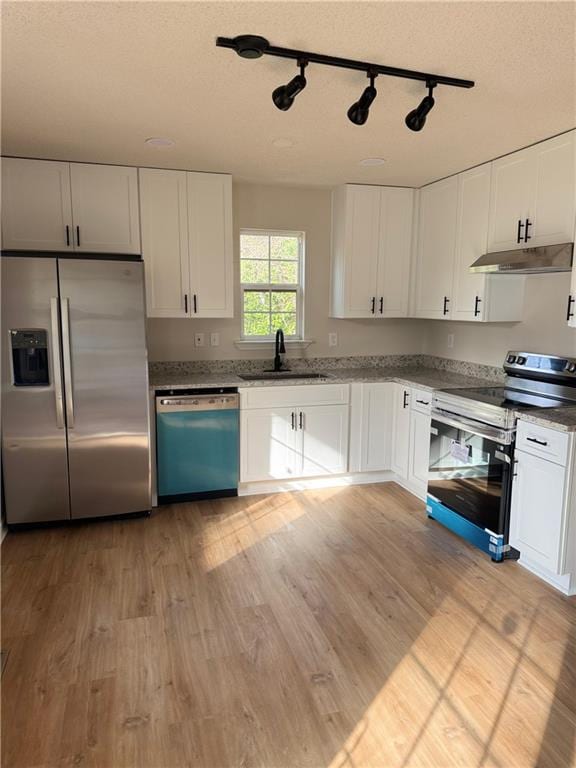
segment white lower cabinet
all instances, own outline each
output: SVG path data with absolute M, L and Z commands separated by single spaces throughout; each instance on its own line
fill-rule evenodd
M 393 439 L 391 469 L 401 478 L 408 480 L 409 464 L 410 436 L 410 406 L 411 392 L 409 387 L 401 385 L 394 385 L 393 404 Z
M 555 446 L 554 438 L 560 437 L 565 438 L 565 434 L 539 427 L 537 437 L 531 436 L 531 426 L 520 422 L 517 441 L 520 448 L 515 451 L 515 471 L 513 483 L 510 525 L 510 544 L 520 552 L 520 562 L 556 584 L 555 577 L 562 577 L 564 582 L 556 585 L 567 591 L 576 591 L 576 581 L 574 577 L 576 551 L 576 516 L 574 492 L 572 446 L 570 441 L 567 453 L 543 455 L 546 445 Z
M 349 468 L 351 472 L 389 471 L 391 465 L 393 400 L 396 385 L 392 383 L 381 383 L 351 384 L 350 453 L 350 463 Z
M 431 415 L 426 413 L 412 409 L 410 415 L 410 444 L 409 461 L 408 482 L 413 488 L 415 493 L 421 498 L 426 498 L 429 466 Z
M 318 476 L 345 473 L 347 469 L 349 407 L 342 405 L 306 407 L 298 412 L 298 431 L 301 441 L 302 463 L 300 476 Z
M 301 465 L 301 444 L 299 433 L 294 430 L 294 408 L 266 408 L 254 410 L 243 411 L 241 417 L 241 481 L 245 482 L 293 478 L 298 476 Z
M 402 484 L 420 498 L 425 499 L 427 491 L 432 392 L 395 384 L 395 389 L 393 401 L 393 430 L 392 469 Z
M 327 385 L 325 393 L 323 385 L 266 388 L 241 391 L 241 483 L 301 478 L 345 473 L 347 469 L 349 422 L 349 404 L 340 402 L 343 394 L 341 386 L 335 387 Z M 324 403 L 330 392 L 337 402 Z

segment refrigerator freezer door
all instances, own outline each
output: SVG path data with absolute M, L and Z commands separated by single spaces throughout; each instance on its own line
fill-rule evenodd
M 66 388 L 71 509 L 73 518 L 99 517 L 150 510 L 150 460 L 147 359 L 145 336 L 143 266 L 140 262 L 83 259 L 63 259 L 59 261 L 64 373 Z
M 70 515 L 66 437 L 63 409 L 62 374 L 60 356 L 57 263 L 55 258 L 2 257 L 2 460 L 7 522 L 11 525 L 68 519 Z M 44 367 L 47 363 L 47 377 Z

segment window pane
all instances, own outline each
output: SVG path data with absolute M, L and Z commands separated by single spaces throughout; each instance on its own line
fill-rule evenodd
M 267 313 L 248 313 L 244 315 L 244 336 L 266 336 L 270 335 L 270 315 Z
M 270 239 L 270 257 L 273 259 L 277 259 L 298 260 L 299 256 L 298 238 L 285 236 L 272 236 Z
M 283 330 L 285 335 L 295 335 L 297 326 L 296 315 L 287 313 L 276 313 L 278 312 L 272 314 L 272 328 L 273 332 L 280 328 Z
M 294 284 L 298 282 L 298 262 L 284 262 L 272 261 L 270 264 L 270 282 L 273 284 Z
M 272 310 L 276 312 L 285 312 L 296 313 L 296 291 L 274 291 L 272 294 Z
M 244 312 L 270 312 L 270 293 L 267 291 L 244 291 Z
M 245 260 L 241 260 L 241 283 L 269 283 L 269 261 Z
M 267 235 L 248 235 L 242 234 L 240 240 L 240 248 L 241 258 L 258 259 L 268 259 L 269 255 L 268 248 L 269 239 Z

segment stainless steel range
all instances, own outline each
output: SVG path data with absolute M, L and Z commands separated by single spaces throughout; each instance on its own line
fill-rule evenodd
M 510 351 L 503 366 L 508 378 L 502 386 L 438 391 L 434 396 L 431 427 L 427 509 L 428 515 L 485 551 L 497 562 L 518 555 L 508 546 L 508 537 L 514 442 L 518 414 L 532 409 L 576 406 L 576 359 L 534 353 Z

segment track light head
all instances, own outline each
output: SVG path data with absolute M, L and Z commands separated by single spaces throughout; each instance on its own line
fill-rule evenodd
M 273 91 L 272 96 L 273 102 L 278 109 L 282 111 L 287 111 L 293 105 L 295 97 L 306 87 L 307 83 L 306 79 L 304 75 L 304 70 L 308 62 L 299 62 L 300 74 L 297 75 L 285 85 L 280 86 Z
M 370 79 L 370 85 L 365 88 L 359 100 L 350 107 L 347 113 L 349 120 L 356 125 L 364 125 L 368 119 L 370 107 L 377 95 L 377 91 L 373 84 L 376 76 L 372 73 L 368 72 L 368 76 Z
M 416 109 L 410 112 L 405 119 L 405 123 L 410 130 L 417 132 L 423 129 L 426 122 L 426 117 L 432 109 L 435 103 L 432 93 L 436 86 L 436 82 L 428 82 L 427 84 L 429 91 L 428 95 L 424 97 Z
M 233 38 L 233 48 L 239 56 L 249 59 L 255 59 L 261 57 L 269 47 L 269 43 L 268 40 L 261 36 L 253 35 L 243 35 Z

